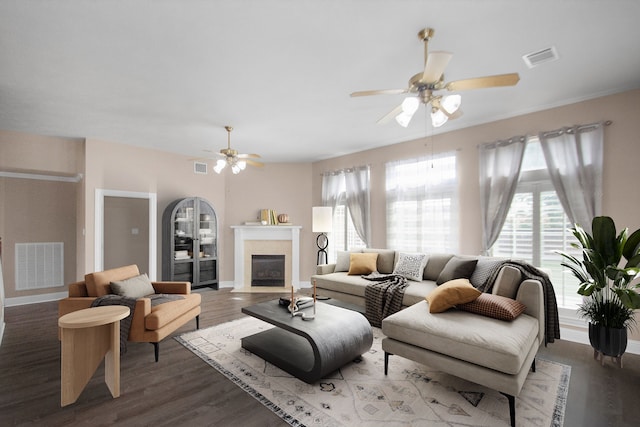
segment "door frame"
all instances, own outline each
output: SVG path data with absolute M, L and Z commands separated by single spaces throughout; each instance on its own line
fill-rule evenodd
M 94 271 L 103 271 L 104 267 L 104 201 L 105 197 L 118 197 L 144 199 L 148 200 L 149 204 L 149 222 L 149 263 L 148 268 L 150 280 L 155 281 L 157 269 L 157 193 L 136 192 L 102 189 L 95 189 L 95 220 Z

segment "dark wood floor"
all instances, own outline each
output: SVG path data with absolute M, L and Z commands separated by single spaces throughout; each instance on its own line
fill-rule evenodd
M 129 343 L 121 362 L 121 397 L 112 399 L 103 380 L 103 371 L 100 367 L 76 403 L 64 408 L 60 408 L 60 346 L 57 336 L 57 303 L 52 302 L 6 308 L 5 319 L 6 327 L 0 351 L 0 426 L 19 425 L 50 426 L 87 425 L 160 426 L 164 425 L 225 426 L 283 426 L 287 424 L 170 337 L 160 344 L 160 362 L 154 363 L 152 345 L 142 343 Z M 624 369 L 619 369 L 608 360 L 604 367 L 593 361 L 591 347 L 569 342 L 559 341 L 540 351 L 539 356 L 573 366 L 564 426 L 637 426 L 640 419 L 640 356 L 626 354 Z M 239 294 L 224 290 L 218 291 L 202 290 L 203 299 L 202 328 L 242 317 L 241 307 L 277 297 L 273 294 Z M 175 333 L 179 334 L 195 328 L 194 321 Z

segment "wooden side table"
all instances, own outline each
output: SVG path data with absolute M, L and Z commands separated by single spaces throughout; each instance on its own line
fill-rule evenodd
M 95 372 L 104 357 L 105 363 L 105 382 L 114 398 L 119 397 L 120 393 L 120 321 L 128 316 L 130 312 L 129 307 L 115 305 L 88 308 L 69 313 L 59 318 L 58 324 L 61 329 L 61 406 L 65 406 L 75 402 Z

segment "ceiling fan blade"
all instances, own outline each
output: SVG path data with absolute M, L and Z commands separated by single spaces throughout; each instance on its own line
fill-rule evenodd
M 402 112 L 402 104 L 400 104 L 384 116 L 377 121 L 377 124 L 384 124 L 391 120 L 391 119 L 395 117 Z
M 407 93 L 409 89 L 388 89 L 386 90 L 371 90 L 354 92 L 350 94 L 351 97 L 368 96 L 374 95 L 391 94 L 398 94 Z
M 453 81 L 446 84 L 445 88 L 450 91 L 456 91 L 486 88 L 504 86 L 512 86 L 518 83 L 519 79 L 518 73 L 497 75 Z
M 439 81 L 453 55 L 451 52 L 439 51 L 435 51 L 428 54 L 428 55 L 421 81 L 424 83 L 435 83 Z
M 264 165 L 263 163 L 252 160 L 247 159 L 243 161 L 247 162 L 245 163 L 247 164 L 256 167 L 263 167 Z
M 237 157 L 240 158 L 245 158 L 243 159 L 250 158 L 260 158 L 261 156 L 257 154 L 238 154 Z

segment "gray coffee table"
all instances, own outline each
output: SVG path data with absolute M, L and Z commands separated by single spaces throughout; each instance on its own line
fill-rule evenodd
M 276 327 L 241 339 L 242 347 L 296 377 L 308 383 L 313 383 L 346 364 L 356 359 L 371 348 L 373 339 L 371 326 L 364 316 L 357 312 L 318 302 L 316 308 L 316 314 L 314 320 L 303 320 L 300 316 L 292 317 L 286 307 L 282 306 L 276 300 L 261 303 L 243 308 L 242 312 L 276 326 Z M 314 308 L 306 308 L 302 311 L 311 315 Z

